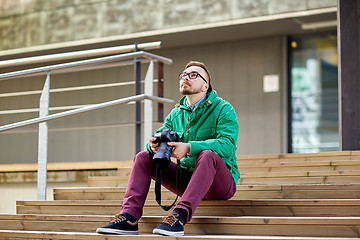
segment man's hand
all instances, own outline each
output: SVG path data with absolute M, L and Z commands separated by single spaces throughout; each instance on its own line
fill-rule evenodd
M 174 148 L 172 153 L 172 157 L 176 158 L 177 159 L 182 159 L 186 154 L 190 154 L 191 150 L 191 146 L 190 143 L 174 142 L 168 142 L 169 147 L 170 146 L 173 146 Z
M 150 142 L 150 146 L 151 150 L 155 153 L 157 153 L 159 146 L 159 142 L 155 143 L 153 142 L 156 141 L 156 138 L 152 138 L 148 141 Z

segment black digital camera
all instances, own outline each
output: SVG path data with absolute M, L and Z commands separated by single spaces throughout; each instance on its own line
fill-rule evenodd
M 159 132 L 154 134 L 154 138 L 156 138 L 157 139 L 153 142 L 155 143 L 159 142 L 160 144 L 157 153 L 154 155 L 153 160 L 161 169 L 166 169 L 169 165 L 171 161 L 171 155 L 174 147 L 170 146 L 168 146 L 167 142 L 180 142 L 181 140 L 177 133 L 168 128 L 166 128 Z

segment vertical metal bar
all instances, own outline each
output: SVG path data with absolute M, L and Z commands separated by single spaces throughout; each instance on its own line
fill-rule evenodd
M 136 126 L 135 124 L 136 137 L 135 142 L 136 150 L 135 154 L 141 151 L 141 103 L 140 101 L 136 101 L 135 108 L 135 114 L 136 114 L 135 118 Z M 135 95 L 137 95 L 141 94 L 141 63 L 138 58 L 135 58 L 134 61 L 135 82 Z M 135 46 L 135 51 L 138 51 L 138 47 L 136 43 Z
M 160 97 L 164 97 L 164 90 L 163 86 L 164 80 L 164 63 L 160 62 L 158 62 L 158 67 L 157 71 L 158 79 L 158 96 Z M 158 122 L 163 122 L 164 120 L 164 104 L 162 103 L 158 103 Z
M 48 126 L 47 122 L 39 123 L 38 146 L 38 165 L 37 188 L 37 200 L 46 200 L 47 188 L 47 167 L 48 145 Z M 40 110 L 39 117 L 46 117 L 49 113 L 49 105 L 50 83 L 50 72 L 48 72 L 46 80 L 43 89 L 40 99 L 40 104 L 39 108 Z
M 143 145 L 143 149 L 145 149 L 147 143 L 152 136 L 153 132 L 153 101 L 145 98 L 144 103 L 144 124 Z M 145 95 L 153 96 L 153 89 L 154 69 L 154 64 L 152 59 L 151 61 L 148 68 L 145 79 L 144 92 Z

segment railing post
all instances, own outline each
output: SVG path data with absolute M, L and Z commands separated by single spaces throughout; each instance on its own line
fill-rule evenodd
M 135 129 L 136 133 L 135 138 L 135 147 L 136 145 L 135 154 L 136 154 L 141 151 L 141 103 L 140 101 L 136 101 L 135 108 Z M 141 93 L 141 63 L 138 58 L 135 58 L 134 61 L 135 84 L 135 95 L 140 95 Z M 135 52 L 138 51 L 138 47 L 136 43 L 135 46 Z
M 37 185 L 37 200 L 46 200 L 47 188 L 47 167 L 48 145 L 48 122 L 39 123 L 38 146 L 38 162 Z M 50 83 L 50 72 L 48 72 L 46 80 L 43 89 L 40 99 L 39 113 L 39 117 L 46 117 L 49 113 L 49 105 Z
M 164 79 L 164 63 L 159 61 L 158 64 L 157 74 L 158 76 L 158 96 L 163 98 L 164 96 L 164 91 L 163 87 Z M 163 122 L 164 120 L 164 107 L 163 103 L 158 103 L 158 122 Z
M 147 143 L 152 136 L 153 132 L 153 101 L 145 98 L 144 103 L 144 129 L 143 140 L 144 138 L 143 145 L 143 149 L 145 149 Z M 144 94 L 149 96 L 153 96 L 153 85 L 154 71 L 154 67 L 153 60 L 151 60 L 145 77 L 144 90 Z

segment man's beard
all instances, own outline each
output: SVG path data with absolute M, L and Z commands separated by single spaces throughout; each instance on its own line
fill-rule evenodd
M 201 93 L 201 88 L 197 89 L 192 89 L 180 88 L 180 93 L 184 95 L 192 95 L 196 94 Z

